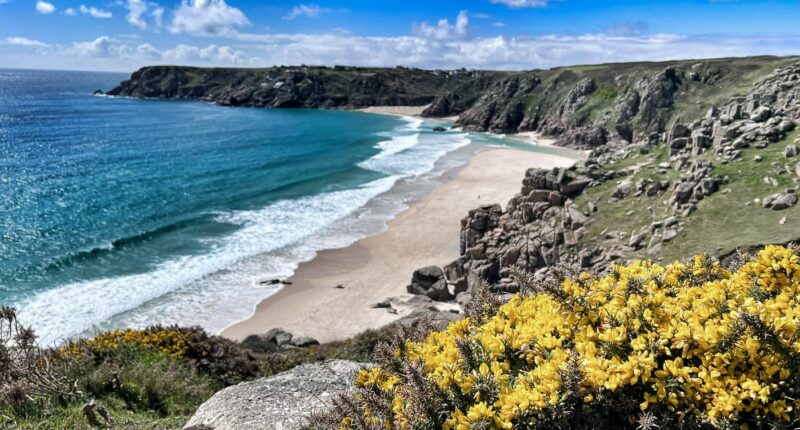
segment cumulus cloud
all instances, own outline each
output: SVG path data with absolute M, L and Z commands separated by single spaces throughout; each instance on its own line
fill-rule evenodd
M 4 44 L 16 46 L 39 47 L 48 47 L 48 44 L 38 40 L 21 37 L 6 37 L 4 40 Z
M 234 47 L 217 45 L 199 46 L 180 44 L 171 49 L 160 50 L 148 43 L 134 44 L 119 38 L 104 35 L 90 41 L 78 42 L 66 45 L 48 45 L 40 42 L 22 38 L 7 38 L 5 43 L 46 48 L 42 50 L 41 54 L 50 57 L 54 55 L 83 59 L 110 61 L 138 66 L 153 63 L 194 64 L 212 66 L 240 66 L 252 63 L 255 58 Z
M 165 9 L 158 4 L 153 2 L 149 2 L 145 0 L 126 0 L 124 6 L 127 10 L 126 21 L 130 24 L 142 30 L 146 29 L 152 25 L 156 28 L 162 27 Z
M 492 3 L 505 5 L 511 8 L 519 9 L 520 8 L 537 8 L 544 7 L 548 5 L 548 0 L 490 0 Z
M 509 36 L 436 39 L 430 33 L 409 36 L 389 37 L 368 37 L 343 34 L 236 34 L 236 40 L 251 43 L 261 57 L 268 59 L 264 66 L 272 65 L 309 64 L 326 65 L 343 64 L 365 66 L 392 66 L 399 65 L 444 69 L 461 68 L 522 70 L 567 65 L 630 61 L 653 61 L 690 58 L 702 58 L 764 54 L 786 55 L 795 52 L 800 40 L 799 36 L 777 36 L 751 37 L 656 35 L 623 36 L 601 33 L 574 35 L 553 34 L 536 36 Z
M 200 47 L 185 45 L 181 44 L 170 50 L 164 51 L 161 56 L 164 60 L 181 63 L 190 64 L 199 63 L 242 65 L 247 62 L 248 56 L 242 51 L 226 46 L 210 45 L 206 47 Z
M 64 14 L 70 16 L 76 16 L 78 15 L 78 11 L 76 9 L 72 8 L 68 8 L 64 10 Z
M 200 36 L 213 36 L 228 35 L 234 33 L 237 28 L 249 24 L 249 20 L 240 9 L 230 6 L 223 0 L 184 0 L 175 12 L 170 28 L 171 33 L 185 33 Z
M 102 10 L 95 7 L 88 7 L 82 4 L 79 8 L 80 12 L 85 15 L 88 15 L 95 18 L 102 19 L 107 19 L 113 16 L 111 12 Z
M 147 12 L 149 7 L 148 2 L 141 0 L 126 0 L 125 7 L 128 11 L 126 18 L 127 22 L 136 27 L 143 30 L 147 28 L 147 24 L 144 17 Z
M 466 11 L 461 11 L 458 15 L 453 25 L 446 19 L 439 20 L 436 25 L 431 25 L 426 22 L 413 26 L 414 33 L 421 37 L 428 39 L 442 40 L 455 39 L 462 39 L 468 37 L 468 29 L 469 19 Z
M 94 40 L 74 44 L 44 46 L 27 43 L 35 48 L 39 63 L 31 61 L 29 65 L 48 66 L 59 55 L 58 64 L 69 64 L 88 69 L 123 70 L 156 63 L 173 63 L 218 66 L 260 66 L 305 64 L 326 65 L 344 64 L 359 66 L 405 66 L 448 69 L 461 68 L 518 70 L 568 65 L 631 61 L 654 61 L 678 59 L 757 55 L 793 55 L 800 44 L 799 35 L 720 35 L 690 36 L 670 34 L 648 34 L 643 26 L 636 23 L 616 24 L 604 31 L 596 33 L 481 37 L 471 36 L 468 30 L 470 23 L 467 13 L 462 11 L 454 21 L 441 20 L 435 24 L 424 23 L 411 26 L 411 34 L 403 36 L 363 36 L 332 30 L 322 34 L 288 33 L 245 33 L 237 30 L 238 23 L 247 22 L 243 14 L 239 20 L 203 19 L 198 21 L 212 24 L 191 26 L 184 23 L 181 32 L 200 35 L 217 34 L 219 38 L 215 44 L 205 46 L 181 45 L 159 48 L 146 43 L 135 43 L 130 38 L 102 36 Z M 221 1 L 183 1 L 182 6 L 203 9 L 214 5 L 223 9 L 230 8 Z M 22 38 L 13 41 L 8 38 L 0 43 L 24 45 Z M 153 13 L 149 8 L 139 16 Z M 219 42 L 226 39 L 232 43 Z
M 36 11 L 42 14 L 48 14 L 53 13 L 56 9 L 56 7 L 51 3 L 41 0 L 37 0 L 35 7 Z
M 317 17 L 321 14 L 329 11 L 328 9 L 322 8 L 315 4 L 301 4 L 294 7 L 288 14 L 283 17 L 284 20 L 293 20 L 299 17 L 303 16 L 312 18 Z
M 118 43 L 117 39 L 107 36 L 100 36 L 94 40 L 86 42 L 77 42 L 63 49 L 64 52 L 82 57 L 93 57 L 97 58 L 108 57 L 127 58 L 130 51 L 130 46 Z

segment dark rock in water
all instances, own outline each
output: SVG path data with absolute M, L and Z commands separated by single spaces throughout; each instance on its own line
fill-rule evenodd
M 305 428 L 309 415 L 323 413 L 337 395 L 349 389 L 357 372 L 368 364 L 341 360 L 334 360 L 321 363 L 306 364 L 273 376 L 232 386 L 218 392 L 210 399 L 201 405 L 183 429 L 246 430 L 278 429 L 295 430 Z
M 437 126 L 435 128 L 434 126 L 432 130 L 436 132 L 445 132 L 446 130 L 446 128 L 445 127 Z
M 268 280 L 260 281 L 259 284 L 266 285 L 275 285 L 280 284 L 282 283 L 280 279 L 270 279 L 272 280 Z
M 93 92 L 94 95 L 105 95 L 105 94 L 102 90 L 98 89 Z
M 436 266 L 429 266 L 417 270 L 413 273 L 411 283 L 407 287 L 407 291 L 412 294 L 424 295 L 438 301 L 448 301 L 453 299 L 454 297 L 450 292 L 442 269 Z

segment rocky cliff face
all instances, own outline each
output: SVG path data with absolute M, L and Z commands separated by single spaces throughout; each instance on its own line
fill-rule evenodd
M 444 280 L 454 294 L 433 294 L 433 290 L 412 293 L 427 295 L 435 300 L 457 294 L 456 301 L 463 305 L 482 283 L 498 294 L 516 293 L 520 289 L 515 273 L 528 273 L 535 282 L 553 278 L 559 265 L 597 273 L 605 272 L 614 262 L 624 260 L 631 251 L 644 250 L 649 257 L 658 257 L 662 245 L 676 237 L 679 226 L 691 223 L 699 202 L 718 192 L 726 185 L 742 178 L 717 175 L 715 167 L 739 161 L 745 148 L 763 149 L 784 139 L 800 119 L 800 66 L 799 62 L 771 72 L 757 81 L 742 96 L 737 95 L 709 108 L 704 114 L 690 122 L 674 120 L 664 133 L 651 133 L 632 144 L 619 138 L 593 151 L 587 160 L 567 169 L 530 169 L 523 180 L 521 191 L 503 207 L 499 204 L 482 206 L 469 212 L 461 223 L 460 258 L 443 267 Z M 594 202 L 579 208 L 575 203 L 577 196 L 609 181 L 617 181 L 616 189 L 606 205 L 612 205 L 640 196 L 654 197 L 663 195 L 669 215 L 629 234 L 608 230 L 603 246 L 589 246 L 585 240 L 586 227 L 597 216 Z M 670 105 L 680 82 L 676 71 L 668 69 L 651 77 L 639 80 L 611 105 L 610 111 L 640 122 L 648 127 L 663 128 L 663 113 Z M 597 87 L 596 83 L 584 78 L 573 86 L 563 104 L 544 121 L 548 124 L 565 124 L 570 112 L 576 112 Z M 777 165 L 763 167 L 764 179 L 774 174 L 796 176 L 793 188 L 764 197 L 762 201 L 763 210 L 786 210 L 798 202 L 796 192 L 800 177 L 799 162 L 795 173 Z M 647 178 L 627 179 L 636 172 L 655 163 L 645 157 L 652 151 L 661 151 L 669 160 L 653 166 L 662 180 Z M 695 66 L 685 78 L 714 81 L 721 78 L 718 72 Z M 617 163 L 633 154 L 645 155 L 642 163 L 619 169 Z M 797 144 L 788 144 L 783 154 L 788 160 L 798 155 Z M 738 196 L 746 201 L 755 196 Z M 622 106 L 623 99 L 632 101 Z
M 144 98 L 195 99 L 213 102 L 227 106 L 243 106 L 289 108 L 299 107 L 314 108 L 356 108 L 383 105 L 420 106 L 430 104 L 438 93 L 458 89 L 466 104 L 470 102 L 469 94 L 462 90 L 472 84 L 478 85 L 485 80 L 491 81 L 504 72 L 436 71 L 402 68 L 387 69 L 383 68 L 315 67 L 279 67 L 264 69 L 233 69 L 166 66 L 143 67 L 117 87 L 109 91 L 108 95 Z M 441 107 L 443 115 L 449 115 L 451 111 L 460 109 L 458 102 L 453 102 L 452 106 Z
M 611 141 L 637 142 L 664 131 L 668 123 L 683 115 L 695 115 L 698 108 L 705 109 L 720 101 L 716 99 L 750 85 L 773 69 L 793 61 L 787 58 L 759 57 L 755 58 L 712 60 L 697 62 L 632 63 L 513 72 L 420 70 L 407 68 L 301 67 L 278 67 L 263 69 L 211 69 L 169 66 L 146 67 L 134 73 L 131 78 L 110 91 L 109 95 L 149 98 L 198 99 L 229 106 L 333 108 L 355 108 L 383 105 L 428 106 L 423 114 L 432 117 L 459 116 L 456 125 L 468 130 L 500 132 L 535 131 L 557 138 L 559 144 L 582 148 L 597 148 Z

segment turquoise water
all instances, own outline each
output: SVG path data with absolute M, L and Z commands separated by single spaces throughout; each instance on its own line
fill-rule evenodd
M 34 324 L 45 343 L 113 327 L 165 323 L 200 324 L 215 331 L 248 316 L 256 303 L 276 290 L 259 281 L 289 276 L 299 262 L 312 258 L 317 250 L 344 246 L 377 230 L 425 187 L 413 187 L 464 160 L 444 156 L 471 143 L 470 135 L 461 132 L 433 133 L 430 129 L 442 122 L 338 111 L 225 108 L 198 102 L 132 100 L 92 96 L 94 89 L 109 89 L 127 76 L 117 74 L 0 70 L 0 303 L 18 306 L 25 323 Z M 484 136 L 485 143 L 498 143 Z

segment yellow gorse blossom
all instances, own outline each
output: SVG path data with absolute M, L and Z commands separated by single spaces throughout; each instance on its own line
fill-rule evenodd
M 105 332 L 93 338 L 69 343 L 59 350 L 60 354 L 66 357 L 78 357 L 87 352 L 97 354 L 118 349 L 124 345 L 152 349 L 169 355 L 176 359 L 183 357 L 191 340 L 191 333 L 177 329 L 156 327 L 142 330 L 128 329 Z
M 706 257 L 698 256 L 689 263 L 676 262 L 665 267 L 645 261 L 614 267 L 610 275 L 594 278 L 585 274 L 563 282 L 557 294 L 539 293 L 511 298 L 489 321 L 478 326 L 467 319 L 452 323 L 445 331 L 432 333 L 424 342 L 407 342 L 400 358 L 417 367 L 443 393 L 442 428 L 457 430 L 481 428 L 514 429 L 546 416 L 570 394 L 586 405 L 626 392 L 637 397 L 641 410 L 694 416 L 709 424 L 797 419 L 800 405 L 800 380 L 797 375 L 800 364 L 800 258 L 789 248 L 769 245 L 733 273 Z M 403 373 L 374 368 L 360 372 L 355 385 L 393 399 L 388 428 L 415 428 L 414 411 L 431 405 L 413 405 L 413 380 Z M 566 384 L 573 384 L 576 390 L 567 390 Z M 349 429 L 350 420 L 341 423 Z

